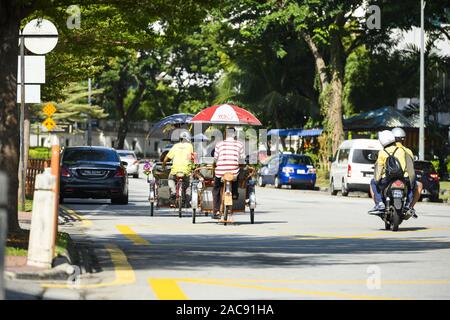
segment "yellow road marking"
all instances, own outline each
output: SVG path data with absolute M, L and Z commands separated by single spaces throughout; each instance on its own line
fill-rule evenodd
M 87 228 L 91 227 L 93 223 L 92 222 L 92 221 L 86 218 L 80 216 L 73 210 L 63 206 L 59 206 L 71 216 L 77 220 L 82 222 L 83 226 Z
M 76 285 L 70 284 L 43 284 L 42 287 L 47 288 L 57 288 L 80 289 L 84 289 L 106 287 L 132 284 L 136 282 L 135 274 L 131 266 L 128 262 L 126 255 L 116 245 L 110 244 L 105 245 L 105 246 L 111 257 L 112 262 L 114 266 L 115 272 L 115 279 L 110 282 L 95 284 Z
M 166 299 L 171 300 L 184 299 L 181 297 L 186 297 L 182 290 L 178 287 L 177 282 L 183 282 L 199 284 L 214 285 L 233 287 L 248 289 L 254 289 L 264 291 L 287 293 L 291 293 L 303 295 L 308 295 L 324 297 L 365 300 L 399 300 L 399 298 L 395 298 L 379 296 L 359 295 L 350 294 L 338 292 L 334 292 L 310 290 L 305 290 L 289 288 L 275 287 L 271 287 L 258 285 L 244 284 L 236 282 L 229 282 L 221 280 L 179 278 L 177 279 L 149 279 L 149 282 L 158 299 Z
M 242 279 L 224 278 L 219 279 L 208 279 L 208 281 L 223 282 L 233 282 L 256 283 L 276 283 L 299 284 L 345 284 L 358 284 L 365 285 L 368 281 L 363 279 L 359 280 L 355 279 L 341 280 L 331 280 L 333 279 L 325 280 L 314 280 L 302 279 L 284 280 L 280 279 L 276 280 L 264 279 Z M 382 280 L 381 283 L 383 285 L 450 285 L 450 280 L 443 280 Z M 183 277 L 182 279 L 178 279 L 178 281 L 184 281 Z
M 178 285 L 176 280 L 170 279 L 157 279 L 150 278 L 148 281 L 156 296 L 160 300 L 188 300 L 188 298 L 181 289 Z
M 120 232 L 127 238 L 132 241 L 134 245 L 150 245 L 149 241 L 148 241 L 140 236 L 133 230 L 128 226 L 126 225 L 118 225 L 117 224 L 116 229 Z

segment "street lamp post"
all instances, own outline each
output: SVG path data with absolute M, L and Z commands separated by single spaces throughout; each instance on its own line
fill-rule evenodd
M 425 78 L 424 69 L 425 41 L 424 18 L 425 1 L 421 0 L 421 34 L 420 39 L 421 43 L 420 58 L 420 99 L 419 134 L 419 160 L 424 160 L 425 156 L 425 141 L 424 123 L 425 105 L 424 76 Z

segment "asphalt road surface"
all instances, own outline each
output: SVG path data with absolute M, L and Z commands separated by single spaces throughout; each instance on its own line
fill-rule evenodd
M 71 227 L 75 238 L 84 242 L 97 263 L 91 275 L 82 275 L 75 289 L 64 283 L 39 283 L 47 292 L 46 297 L 88 299 L 304 299 L 450 299 L 450 206 L 443 204 L 419 203 L 416 207 L 419 218 L 405 221 L 398 232 L 385 231 L 382 220 L 366 213 L 373 203 L 366 195 L 332 196 L 323 192 L 267 188 L 256 188 L 257 206 L 254 224 L 250 224 L 249 214 L 235 215 L 235 224 L 224 226 L 209 217 L 199 216 L 196 224 L 192 224 L 191 211 L 186 209 L 181 220 L 174 209 L 157 210 L 154 217 L 150 216 L 147 198 L 147 184 L 144 178 L 130 180 L 130 205 L 111 205 L 109 201 L 95 200 L 73 200 L 64 205 L 72 215 L 76 215 L 83 220 Z

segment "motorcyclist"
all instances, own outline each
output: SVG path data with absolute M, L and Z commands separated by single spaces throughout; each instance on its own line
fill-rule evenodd
M 184 131 L 180 133 L 180 134 L 178 143 L 174 144 L 170 150 L 165 157 L 162 164 L 163 170 L 165 170 L 166 164 L 169 160 L 172 160 L 172 165 L 171 170 L 168 177 L 168 183 L 170 191 L 170 201 L 173 203 L 176 197 L 176 174 L 180 172 L 184 173 L 184 181 L 187 185 L 189 178 L 189 176 L 192 170 L 193 164 L 193 146 L 191 142 L 191 137 L 188 131 Z
M 412 199 L 408 199 L 410 204 L 409 206 L 412 212 L 413 216 L 417 217 L 416 216 L 414 208 L 415 205 L 420 198 L 420 197 L 423 187 L 422 183 L 416 179 L 415 179 L 412 186 L 411 186 L 413 193 L 413 197 Z M 409 154 L 412 159 L 414 159 L 414 155 L 410 149 L 404 146 L 404 144 L 406 137 L 406 132 L 401 128 L 398 127 L 391 130 L 394 135 L 396 140 L 396 145 L 399 147 L 403 147 L 408 154 Z
M 385 168 L 386 161 L 391 155 L 398 159 L 402 170 L 405 182 L 409 182 L 409 186 L 413 185 L 413 181 L 415 181 L 415 175 L 413 163 L 413 159 L 403 146 L 396 146 L 396 140 L 394 135 L 390 130 L 379 131 L 378 138 L 384 149 L 379 151 L 377 160 L 375 166 L 375 173 L 370 185 L 375 205 L 373 209 L 368 212 L 371 214 L 379 214 L 385 210 L 385 206 L 382 195 L 383 191 L 391 181 L 386 175 Z M 405 209 L 414 215 L 414 211 L 409 207 L 411 203 L 413 193 L 411 187 L 409 189 L 408 197 L 409 201 Z

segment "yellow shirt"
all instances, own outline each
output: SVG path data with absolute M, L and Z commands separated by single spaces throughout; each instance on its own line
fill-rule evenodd
M 411 157 L 412 158 L 414 158 L 414 156 L 411 150 L 408 148 L 404 146 L 403 145 L 401 142 L 396 142 L 396 146 L 398 147 L 402 147 Z
M 410 164 L 409 164 L 413 157 L 413 154 L 409 148 L 403 147 L 401 143 L 396 143 L 396 145 L 390 146 L 384 149 L 379 151 L 377 160 L 376 165 L 375 176 L 375 180 L 379 181 L 378 180 L 385 177 L 385 163 L 389 155 L 391 155 L 395 152 L 394 156 L 399 160 L 401 166 L 404 173 L 404 177 L 409 177 L 409 172 L 411 171 Z
M 172 159 L 172 167 L 170 173 L 174 175 L 179 172 L 182 172 L 186 174 L 190 173 L 192 169 L 191 167 L 192 161 L 193 147 L 191 143 L 180 142 L 175 144 L 170 150 L 167 155 L 168 159 Z

